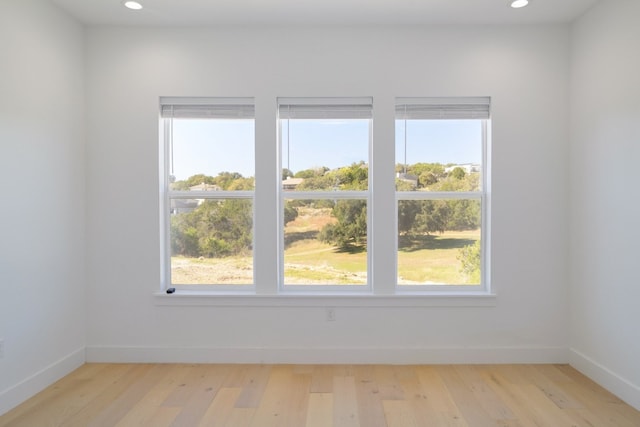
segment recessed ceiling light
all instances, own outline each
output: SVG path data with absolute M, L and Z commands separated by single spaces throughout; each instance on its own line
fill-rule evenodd
M 126 1 L 123 3 L 125 7 L 126 7 L 133 10 L 139 10 L 143 8 L 143 7 L 139 2 L 133 1 Z
M 529 2 L 528 0 L 513 0 L 511 3 L 511 7 L 514 8 L 521 8 L 527 6 Z

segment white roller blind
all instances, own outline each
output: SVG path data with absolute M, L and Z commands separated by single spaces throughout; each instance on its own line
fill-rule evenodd
M 220 104 L 208 105 L 178 105 L 166 104 L 161 106 L 161 118 L 168 118 L 204 119 L 251 119 L 255 117 L 255 109 L 253 105 L 224 105 Z
M 396 102 L 396 119 L 405 120 L 427 120 L 466 119 L 490 119 L 490 98 L 486 97 L 476 97 L 474 98 L 399 98 Z
M 372 98 L 347 98 L 305 99 L 283 98 L 278 100 L 278 114 L 280 119 L 372 119 Z

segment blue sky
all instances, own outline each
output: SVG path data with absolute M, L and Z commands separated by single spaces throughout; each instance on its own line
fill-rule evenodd
M 198 173 L 214 176 L 223 171 L 238 172 L 245 176 L 253 176 L 255 168 L 254 143 L 254 122 L 249 120 L 200 120 L 182 119 L 173 121 L 173 173 L 179 181 Z M 369 124 L 367 120 L 290 120 L 290 130 L 284 120 L 282 126 L 282 166 L 290 168 L 293 172 L 316 167 L 325 166 L 331 169 L 362 161 L 368 162 L 368 140 Z M 482 135 L 480 121 L 460 120 L 425 121 L 412 120 L 407 122 L 407 164 L 421 162 L 456 163 L 481 163 Z M 396 163 L 404 163 L 404 144 L 405 122 L 400 120 L 396 122 Z
M 221 171 L 238 172 L 247 177 L 254 176 L 255 165 L 254 146 L 254 120 L 209 120 L 187 119 L 173 119 L 173 174 L 177 180 L 184 180 L 195 174 L 202 173 L 212 176 L 217 176 Z
M 396 163 L 404 163 L 405 122 L 406 124 L 407 139 L 406 160 L 408 165 L 420 162 L 428 163 L 457 164 L 464 164 L 471 163 L 480 164 L 482 159 L 482 125 L 480 120 L 406 120 L 396 120 Z
M 307 169 L 325 166 L 331 169 L 348 165 L 362 161 L 368 163 L 369 120 L 289 120 L 283 120 L 282 127 L 282 168 L 289 168 L 293 173 Z M 288 130 L 287 123 L 291 124 Z M 286 143 L 289 136 L 289 144 Z

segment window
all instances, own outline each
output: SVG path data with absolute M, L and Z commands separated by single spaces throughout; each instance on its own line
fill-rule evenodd
M 486 287 L 487 272 L 483 261 L 486 257 L 487 215 L 487 139 L 489 112 L 489 98 L 455 99 L 428 99 L 401 98 L 396 101 L 396 170 L 397 248 L 397 283 L 400 288 L 437 290 L 443 286 L 465 289 Z
M 317 288 L 338 290 L 369 289 L 370 201 L 370 161 L 372 102 L 371 98 L 343 99 L 314 99 L 280 98 L 278 102 L 281 184 L 279 189 L 280 217 L 280 281 L 282 288 L 288 290 Z
M 254 148 L 255 140 L 253 99 L 199 98 L 161 98 L 161 138 L 163 153 L 161 165 L 162 203 L 162 234 L 163 280 L 167 287 L 176 286 L 184 289 L 213 285 L 220 289 L 250 287 L 253 283 L 253 253 Z
M 315 295 L 317 305 L 323 297 L 341 294 L 349 304 L 346 295 L 390 297 L 379 304 L 411 304 L 411 300 L 393 295 L 439 295 L 489 295 L 489 162 L 490 98 L 399 98 L 374 105 L 373 98 L 285 98 L 269 99 L 237 98 L 187 98 L 165 97 L 160 99 L 161 256 L 163 289 L 174 288 L 185 296 L 208 293 L 223 301 L 222 295 L 256 295 L 255 305 L 278 295 Z

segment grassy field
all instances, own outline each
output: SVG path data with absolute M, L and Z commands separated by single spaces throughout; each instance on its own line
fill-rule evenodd
M 253 259 L 249 256 L 243 257 L 205 258 L 171 257 L 171 268 L 172 284 L 191 284 L 195 285 L 206 284 L 253 284 Z
M 457 258 L 461 248 L 472 244 L 480 238 L 480 230 L 472 231 L 451 231 L 429 236 L 421 236 L 411 239 L 401 236 L 399 240 L 398 265 L 399 284 L 469 284 L 468 279 L 460 271 L 461 263 Z
M 365 250 L 358 253 L 346 253 L 338 251 L 334 246 L 321 242 L 315 238 L 296 241 L 285 250 L 285 284 L 316 284 L 320 283 L 333 284 L 366 284 L 366 267 L 367 256 Z
M 345 252 L 331 245 L 320 242 L 317 238 L 317 234 L 324 225 L 336 220 L 330 216 L 330 209 L 314 209 L 301 207 L 297 219 L 289 223 L 285 229 L 285 284 L 348 284 L 357 285 L 366 283 L 367 255 L 365 250 Z M 473 244 L 481 235 L 479 231 L 448 232 L 429 236 L 400 237 L 399 242 L 398 268 L 400 284 L 465 284 L 469 281 L 460 272 L 460 262 L 457 258 L 460 248 Z M 172 284 L 253 284 L 252 261 L 251 257 L 231 257 L 215 259 L 172 257 Z
M 331 215 L 331 208 L 317 209 L 302 207 L 298 208 L 299 214 L 295 221 L 290 222 L 285 228 L 285 251 L 284 256 L 285 284 L 366 284 L 366 257 L 366 251 L 358 251 L 354 253 L 347 253 L 341 252 L 332 245 L 320 242 L 317 238 L 317 234 L 325 225 L 337 221 Z

